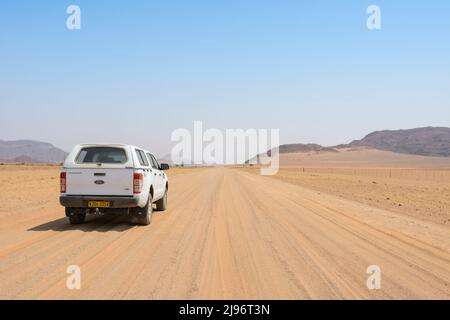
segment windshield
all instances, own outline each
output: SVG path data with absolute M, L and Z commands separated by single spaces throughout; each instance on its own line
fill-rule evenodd
M 125 150 L 121 148 L 109 147 L 88 147 L 83 149 L 82 148 L 75 161 L 77 163 L 94 163 L 121 164 L 127 162 L 127 158 Z

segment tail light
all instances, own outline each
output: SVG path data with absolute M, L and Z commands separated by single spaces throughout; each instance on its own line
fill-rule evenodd
M 62 193 L 66 193 L 66 180 L 67 182 L 66 176 L 66 172 L 61 172 L 60 175 L 60 192 Z
M 135 194 L 139 194 L 142 192 L 143 184 L 143 174 L 141 173 L 134 173 L 133 182 L 133 193 Z

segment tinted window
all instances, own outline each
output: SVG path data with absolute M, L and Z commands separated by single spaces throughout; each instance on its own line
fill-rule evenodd
M 125 150 L 121 148 L 107 147 L 85 147 L 87 148 L 82 148 L 75 160 L 76 163 L 109 163 L 111 164 L 118 163 L 118 164 L 127 162 L 127 158 Z
M 136 150 L 136 152 L 138 156 L 139 161 L 142 166 L 149 166 L 149 163 L 145 154 L 142 150 Z
M 155 164 L 157 169 L 161 168 L 160 167 L 159 163 L 153 155 L 151 155 L 153 160 Z
M 147 155 L 151 162 L 152 166 L 152 168 L 156 169 L 160 169 L 159 168 L 156 162 L 155 161 L 153 156 L 149 153 L 147 153 Z

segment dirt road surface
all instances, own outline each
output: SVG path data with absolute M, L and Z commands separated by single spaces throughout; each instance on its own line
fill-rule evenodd
M 120 217 L 91 218 L 83 226 L 70 226 L 64 216 L 64 212 L 57 202 L 57 179 L 51 180 L 51 192 L 38 191 L 41 197 L 25 208 L 4 210 L 0 216 L 0 298 L 121 299 L 323 299 L 380 299 L 384 298 L 409 299 L 450 298 L 450 228 L 304 188 L 281 181 L 230 168 L 211 168 L 171 176 L 170 182 L 169 209 L 163 213 L 155 212 L 151 226 L 133 226 Z M 67 268 L 71 265 L 78 265 L 81 270 L 81 290 L 70 290 L 66 288 Z M 381 267 L 381 290 L 369 290 L 365 284 L 369 275 L 365 272 L 371 264 Z M 22 194 L 25 200 L 33 194 Z

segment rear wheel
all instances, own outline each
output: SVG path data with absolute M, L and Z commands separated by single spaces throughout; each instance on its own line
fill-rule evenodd
M 71 208 L 66 208 L 65 211 L 66 211 L 66 215 L 69 219 L 70 224 L 74 225 L 79 224 L 83 224 L 85 220 L 87 214 L 79 212 L 82 210 L 78 210 Z
M 156 210 L 159 211 L 165 211 L 167 209 L 168 191 L 167 189 L 166 189 L 163 197 L 156 202 Z
M 143 208 L 138 207 L 134 209 L 134 216 L 133 223 L 134 221 L 137 223 L 141 225 L 150 225 L 151 223 L 153 210 L 152 203 L 152 196 L 150 195 L 147 203 L 145 207 Z

